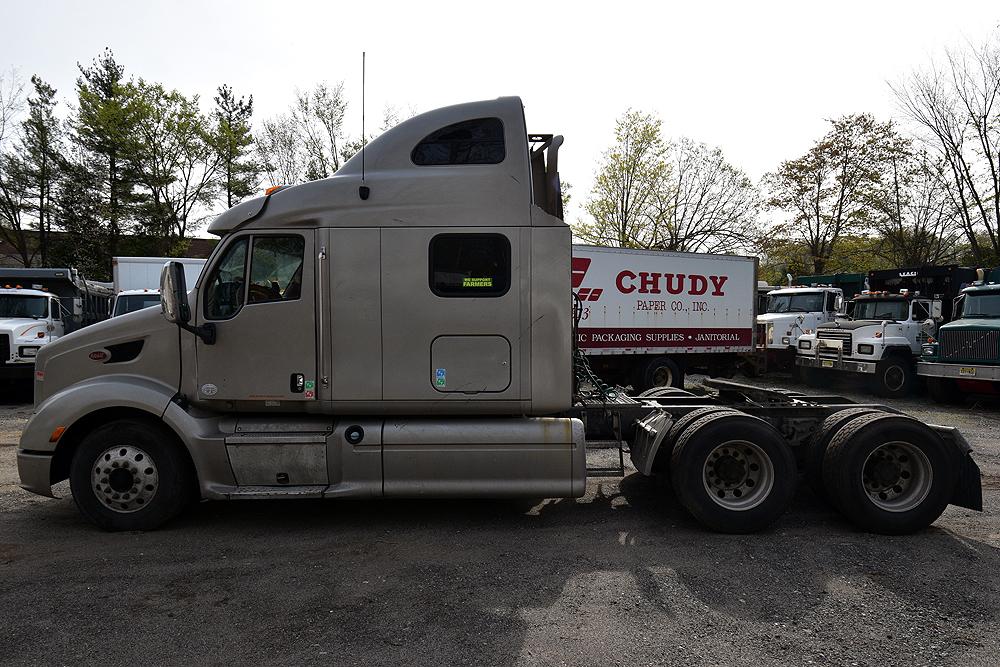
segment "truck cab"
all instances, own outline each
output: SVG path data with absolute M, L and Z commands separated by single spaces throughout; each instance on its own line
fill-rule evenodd
M 807 331 L 814 331 L 821 324 L 833 321 L 843 304 L 843 293 L 840 288 L 823 286 L 793 287 L 776 289 L 768 293 L 766 311 L 757 316 L 758 346 L 767 356 L 767 367 L 787 368 L 793 366 L 799 338 Z
M 58 297 L 43 289 L 26 288 L 19 285 L 4 285 L 0 292 L 0 363 L 5 377 L 29 377 L 40 348 L 61 337 L 65 333 L 64 315 Z
M 815 378 L 815 372 L 837 371 L 862 374 L 869 377 L 872 391 L 883 396 L 902 396 L 911 389 L 915 372 L 915 361 L 923 345 L 935 332 L 942 319 L 942 300 L 903 290 L 898 293 L 864 291 L 848 304 L 849 317 L 816 326 L 815 331 L 799 338 L 796 363 L 806 369 L 807 377 Z
M 1000 386 L 1000 284 L 981 281 L 962 290 L 954 305 L 955 319 L 939 328 L 937 334 L 922 344 L 920 361 L 917 366 L 917 374 L 926 378 L 928 392 L 935 401 L 946 403 L 961 401 L 965 394 L 996 394 Z

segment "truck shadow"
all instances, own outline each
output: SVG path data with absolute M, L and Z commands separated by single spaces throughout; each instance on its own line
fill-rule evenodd
M 9 631 L 5 654 L 30 662 L 78 662 L 105 627 L 119 627 L 121 662 L 302 664 L 307 661 L 388 664 L 620 663 L 626 659 L 784 663 L 819 652 L 834 662 L 890 642 L 896 662 L 927 660 L 919 651 L 934 642 L 982 646 L 983 627 L 997 621 L 1000 550 L 935 527 L 913 536 L 890 538 L 857 533 L 803 488 L 791 512 L 767 533 L 745 536 L 711 534 L 698 527 L 656 483 L 633 474 L 618 483 L 592 483 L 584 499 L 537 501 L 328 501 L 203 503 L 162 530 L 150 533 L 105 534 L 83 524 L 69 500 L 46 502 L 6 516 L 0 540 L 16 547 L 0 554 L 4 604 L 0 620 Z M 830 639 L 840 617 L 860 620 L 847 641 Z M 38 634 L 31 621 L 35 614 L 59 632 Z M 756 637 L 752 646 L 733 637 Z

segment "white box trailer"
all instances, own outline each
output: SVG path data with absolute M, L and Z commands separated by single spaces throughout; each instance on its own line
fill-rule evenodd
M 115 292 L 146 289 L 159 290 L 160 275 L 164 264 L 171 261 L 180 262 L 184 267 L 187 284 L 194 286 L 206 261 L 206 259 L 192 258 L 144 257 L 112 257 L 113 279 Z
M 573 245 L 572 270 L 578 317 L 576 343 L 600 375 L 641 390 L 659 386 L 683 386 L 684 372 L 697 368 L 716 374 L 728 374 L 737 362 L 738 356 L 753 350 L 757 294 L 757 259 L 752 257 L 628 249 Z

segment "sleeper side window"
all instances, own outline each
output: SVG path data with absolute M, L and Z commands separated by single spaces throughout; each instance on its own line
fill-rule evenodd
M 205 318 L 211 320 L 220 320 L 232 318 L 241 308 L 243 304 L 245 288 L 245 270 L 249 238 L 244 236 L 233 242 L 225 251 L 222 257 L 213 269 L 205 285 Z
M 484 164 L 498 164 L 505 159 L 505 150 L 503 124 L 499 118 L 482 118 L 452 124 L 434 132 L 423 139 L 412 151 L 411 160 L 418 166 Z
M 299 298 L 301 294 L 304 252 L 304 238 L 297 235 L 287 236 L 254 236 L 251 256 L 250 279 L 248 294 L 248 304 L 258 303 L 295 300 Z
M 439 234 L 432 239 L 430 245 L 430 287 L 433 293 L 442 297 L 500 297 L 509 290 L 511 271 L 511 250 L 509 240 L 501 234 Z

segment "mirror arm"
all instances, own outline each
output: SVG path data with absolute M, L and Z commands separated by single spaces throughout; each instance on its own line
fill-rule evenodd
M 186 322 L 177 322 L 178 326 L 182 329 L 190 332 L 198 336 L 207 345 L 214 345 L 216 341 L 216 327 L 214 323 L 209 323 L 199 326 L 195 326 L 191 325 Z

